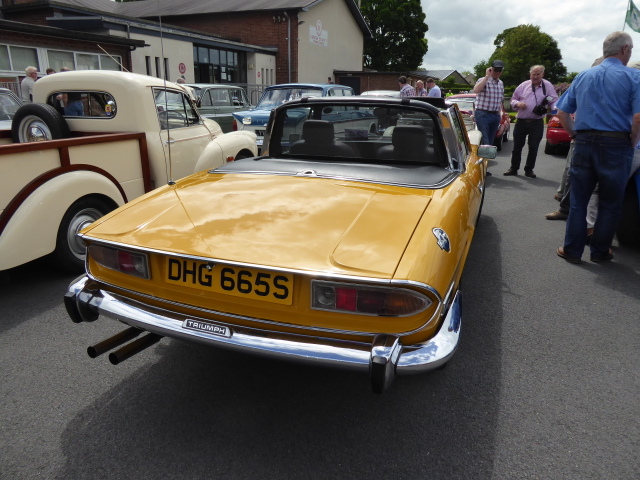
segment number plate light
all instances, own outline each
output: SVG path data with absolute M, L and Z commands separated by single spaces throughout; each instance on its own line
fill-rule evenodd
M 411 290 L 395 288 L 380 287 L 335 283 L 314 280 L 312 284 L 312 305 L 313 309 L 381 316 L 406 316 L 415 314 L 425 310 L 431 305 L 432 301 L 426 296 Z
M 136 253 L 130 251 L 112 248 L 99 245 L 91 245 L 88 250 L 88 255 L 97 263 L 102 266 L 119 272 L 138 277 L 148 279 L 150 278 L 148 264 L 148 260 L 146 254 Z

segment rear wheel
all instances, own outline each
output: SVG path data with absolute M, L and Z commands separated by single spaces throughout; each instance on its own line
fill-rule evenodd
M 640 245 L 640 210 L 638 189 L 637 185 L 636 178 L 632 177 L 625 192 L 622 211 L 622 216 L 616 233 L 619 243 L 626 245 Z
M 12 137 L 14 143 L 24 143 L 68 138 L 70 135 L 68 124 L 61 114 L 53 107 L 47 104 L 25 104 L 17 110 L 12 122 Z
M 551 144 L 547 141 L 545 145 L 544 152 L 546 154 L 554 154 L 556 153 L 556 149 L 554 145 Z
M 86 254 L 86 249 L 84 243 L 76 236 L 80 231 L 94 222 L 109 212 L 114 209 L 107 202 L 101 199 L 89 198 L 85 198 L 77 201 L 69 207 L 62 220 L 57 235 L 56 248 L 50 258 L 55 267 L 63 271 L 71 273 L 78 273 L 83 271 Z

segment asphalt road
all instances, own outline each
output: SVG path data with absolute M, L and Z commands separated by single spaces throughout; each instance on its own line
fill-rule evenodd
M 465 271 L 462 346 L 446 369 L 421 376 L 400 378 L 389 392 L 379 397 L 370 393 L 368 379 L 358 374 L 268 361 L 166 339 L 116 367 L 102 357 L 92 360 L 84 353 L 87 346 L 123 329 L 109 320 L 75 326 L 67 317 L 61 298 L 72 277 L 52 272 L 42 260 L 12 270 L 10 279 L 0 283 L 0 478 L 5 479 L 392 479 L 599 479 L 632 480 L 640 477 L 640 251 L 614 245 L 615 260 L 609 264 L 570 265 L 556 256 L 555 249 L 562 244 L 565 223 L 543 219 L 558 204 L 552 199 L 564 165 L 563 157 L 543 155 L 541 144 L 535 178 L 501 176 L 509 164 L 511 141 L 491 164 L 484 210 Z

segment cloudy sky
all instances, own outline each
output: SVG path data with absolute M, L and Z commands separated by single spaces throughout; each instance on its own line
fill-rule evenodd
M 640 60 L 640 35 L 624 25 L 628 0 L 537 0 L 528 2 L 521 0 L 421 0 L 429 30 L 426 35 L 429 48 L 422 65 L 428 70 L 451 69 L 473 72 L 473 67 L 482 60 L 488 59 L 495 49 L 493 42 L 498 34 L 506 29 L 525 24 L 538 25 L 542 31 L 555 39 L 562 55 L 562 60 L 568 72 L 578 72 L 590 67 L 594 59 L 602 55 L 602 42 L 609 33 L 623 29 L 631 35 L 635 46 L 631 61 Z M 640 8 L 640 0 L 635 0 L 635 4 Z

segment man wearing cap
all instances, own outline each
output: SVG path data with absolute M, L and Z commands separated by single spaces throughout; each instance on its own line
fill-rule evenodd
M 495 137 L 499 127 L 500 121 L 500 111 L 503 103 L 504 93 L 504 87 L 503 83 L 500 79 L 504 66 L 502 60 L 494 60 L 491 66 L 486 71 L 486 76 L 478 80 L 474 87 L 473 92 L 477 94 L 475 109 L 475 119 L 477 127 L 482 135 L 481 143 L 487 145 L 493 145 Z
M 617 31 L 607 36 L 603 44 L 603 60 L 601 64 L 581 72 L 557 103 L 558 117 L 575 144 L 570 169 L 570 207 L 563 246 L 557 249 L 557 255 L 572 263 L 580 263 L 587 239 L 587 224 L 586 215 L 589 199 L 596 185 L 599 189 L 598 212 L 590 242 L 590 259 L 594 262 L 610 261 L 613 257 L 611 246 L 621 214 L 625 187 L 630 172 L 634 149 L 640 138 L 640 71 L 626 67 L 633 49 L 633 42 L 629 33 Z M 576 112 L 575 121 L 572 116 Z
M 516 175 L 521 164 L 521 155 L 528 135 L 528 152 L 524 169 L 525 176 L 532 178 L 537 178 L 533 171 L 536 161 L 538 148 L 544 134 L 544 121 L 548 108 L 554 108 L 558 96 L 552 84 L 548 81 L 543 79 L 545 68 L 541 65 L 535 65 L 530 68 L 530 79 L 520 84 L 513 93 L 511 100 L 511 106 L 517 110 L 517 120 L 513 134 L 514 141 L 511 160 L 511 166 L 503 175 Z

